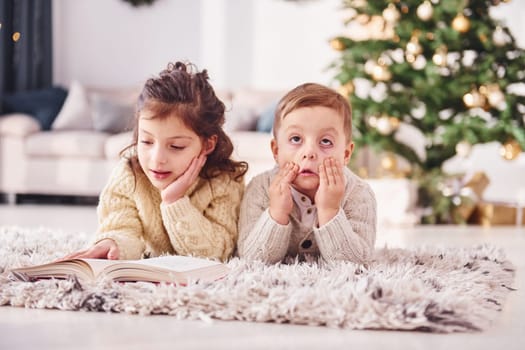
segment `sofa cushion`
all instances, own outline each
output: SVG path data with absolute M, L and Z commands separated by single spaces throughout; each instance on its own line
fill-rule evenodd
M 277 100 L 276 102 L 271 103 L 261 114 L 257 121 L 256 130 L 256 131 L 269 133 L 272 132 L 273 125 L 274 121 L 275 112 L 278 104 Z
M 2 97 L 3 111 L 6 113 L 22 113 L 30 115 L 37 119 L 43 130 L 49 130 L 52 124 L 59 113 L 65 100 L 67 95 L 67 91 L 60 87 L 51 87 L 53 88 L 25 91 L 9 94 Z
M 117 159 L 120 153 L 123 149 L 131 144 L 132 140 L 133 132 L 125 132 L 109 136 L 105 144 L 104 151 L 106 158 L 111 159 Z
M 87 93 L 83 85 L 76 81 L 73 81 L 70 87 L 69 92 L 61 110 L 51 126 L 52 130 L 87 130 L 92 129 L 93 125 L 90 113 L 89 103 Z
M 15 113 L 17 114 L 7 114 L 0 117 L 0 135 L 5 135 L 21 137 L 40 131 L 41 127 L 39 123 L 36 119 L 31 116 L 27 114 Z
M 94 93 L 91 98 L 91 107 L 94 130 L 111 133 L 118 133 L 131 130 L 133 127 L 134 115 L 135 107 L 133 102 L 129 101 L 121 101 L 112 99 L 98 93 Z
M 28 156 L 53 157 L 71 157 L 104 158 L 104 146 L 109 134 L 94 131 L 82 130 L 77 131 L 51 131 L 35 133 L 26 138 L 26 152 Z

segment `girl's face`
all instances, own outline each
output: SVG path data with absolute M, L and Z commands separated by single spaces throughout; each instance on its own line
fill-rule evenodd
M 141 167 L 144 172 L 153 185 L 157 189 L 162 190 L 174 181 L 185 172 L 191 161 L 202 153 L 204 148 L 200 137 L 192 130 L 185 125 L 179 117 L 175 116 L 169 116 L 165 118 L 156 118 L 150 119 L 147 112 L 143 111 L 140 116 L 138 123 L 138 139 L 137 147 L 138 159 Z
M 344 124 L 343 117 L 336 110 L 322 106 L 304 107 L 294 110 L 285 116 L 276 135 L 276 139 L 272 139 L 272 150 L 276 161 L 281 169 L 288 162 L 293 162 L 299 166 L 299 173 L 292 183 L 297 190 L 313 198 L 319 186 L 319 167 L 326 158 L 333 158 L 345 166 L 349 162 L 353 149 L 353 143 L 347 141 L 344 131 Z

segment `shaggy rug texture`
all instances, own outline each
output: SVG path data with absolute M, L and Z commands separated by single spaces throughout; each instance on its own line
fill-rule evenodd
M 232 320 L 302 324 L 351 329 L 412 330 L 435 332 L 479 331 L 487 328 L 497 319 L 514 279 L 514 268 L 506 259 L 502 251 L 492 246 L 480 246 L 471 248 L 423 247 L 414 250 L 378 248 L 370 265 L 365 267 L 346 262 L 328 263 L 314 260 L 305 262 L 291 261 L 285 264 L 269 265 L 235 258 L 228 262 L 231 272 L 225 279 L 209 284 L 191 284 L 185 287 L 146 283 L 115 283 L 107 280 L 94 283 L 82 283 L 73 277 L 67 280 L 42 280 L 35 282 L 14 282 L 4 276 L 0 277 L 0 304 L 31 308 L 116 312 L 144 315 L 157 314 L 171 315 L 179 319 Z M 16 267 L 47 262 L 86 246 L 89 240 L 86 234 L 59 232 L 43 228 L 30 230 L 13 227 L 0 227 L 0 273 Z

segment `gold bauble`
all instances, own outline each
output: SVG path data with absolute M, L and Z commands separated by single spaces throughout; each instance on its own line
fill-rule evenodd
M 397 169 L 397 161 L 396 157 L 393 153 L 389 152 L 390 153 L 387 153 L 381 157 L 381 168 L 384 170 L 389 171 L 393 171 Z
M 347 98 L 352 95 L 355 89 L 354 84 L 351 82 L 353 81 L 350 81 L 346 83 L 345 84 L 338 87 L 337 90 L 340 94 L 346 98 Z
M 474 88 L 463 96 L 463 101 L 465 105 L 469 108 L 483 107 L 485 104 L 486 100 L 484 95 L 480 93 L 477 89 Z
M 346 48 L 342 41 L 340 39 L 336 38 L 330 40 L 330 44 L 333 49 L 338 51 L 342 51 Z
M 501 146 L 500 151 L 500 155 L 506 160 L 513 160 L 517 158 L 520 154 L 522 152 L 521 148 L 519 144 L 516 140 L 511 140 L 506 142 Z
M 407 43 L 406 48 L 406 53 L 412 55 L 416 56 L 422 53 L 423 50 L 421 46 L 417 37 L 416 36 L 412 36 L 409 42 Z
M 497 107 L 495 108 L 501 107 L 501 106 L 505 101 L 505 96 L 497 84 L 491 84 L 487 86 L 487 97 L 488 103 L 493 107 Z
M 433 61 L 437 66 L 444 67 L 447 65 L 447 57 L 448 51 L 446 46 L 442 45 L 435 52 L 432 58 Z
M 463 33 L 467 32 L 470 28 L 470 20 L 462 14 L 459 14 L 453 19 L 452 24 L 453 29 L 461 33 Z
M 377 81 L 387 81 L 391 79 L 392 75 L 387 66 L 383 64 L 377 64 L 373 69 L 371 74 L 373 79 Z
M 17 42 L 20 38 L 21 35 L 20 32 L 14 32 L 12 35 L 12 40 L 15 42 Z

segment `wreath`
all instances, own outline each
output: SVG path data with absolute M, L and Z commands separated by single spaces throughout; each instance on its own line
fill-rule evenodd
M 138 7 L 144 5 L 151 5 L 156 1 L 154 0 L 122 0 L 130 4 L 134 7 Z

